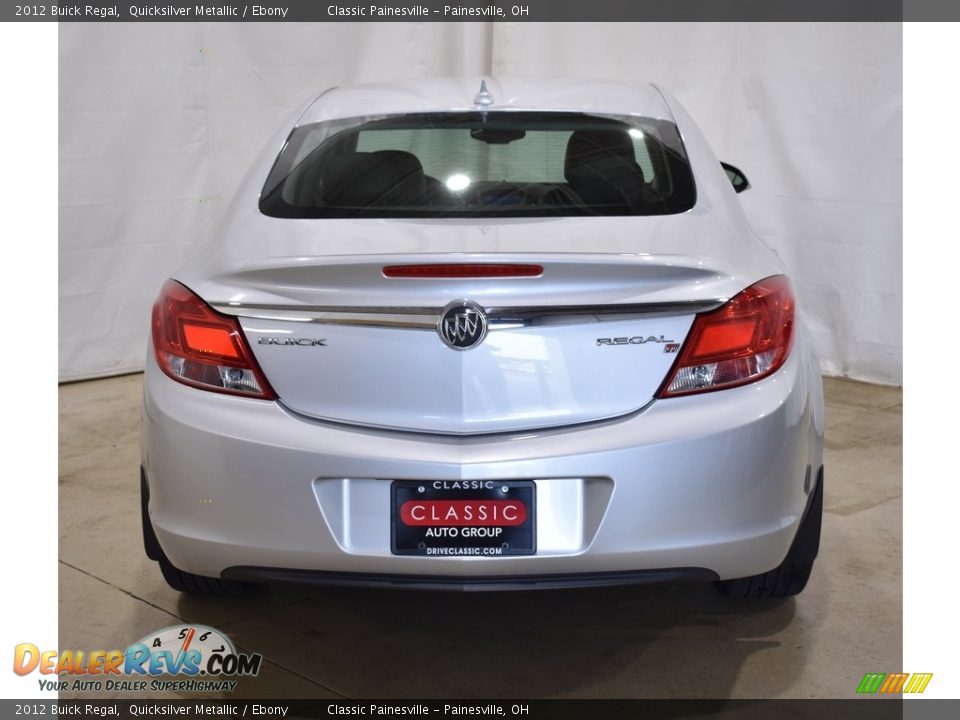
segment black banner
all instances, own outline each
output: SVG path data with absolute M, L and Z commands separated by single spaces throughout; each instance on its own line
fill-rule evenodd
M 899 698 L 861 697 L 848 700 L 461 700 L 230 700 L 60 700 L 0 700 L 0 717 L 9 718 L 32 716 L 45 717 L 98 718 L 249 718 L 256 720 L 275 718 L 310 720 L 317 718 L 438 718 L 519 718 L 523 720 L 617 720 L 621 719 L 672 720 L 683 718 L 718 718 L 733 720 L 933 720 L 960 717 L 960 700 L 915 700 L 905 703 Z
M 547 21 L 572 22 L 630 21 L 863 21 L 960 20 L 960 4 L 950 0 L 459 0 L 374 0 L 261 0 L 257 2 L 187 2 L 183 0 L 57 0 L 53 2 L 5 4 L 0 8 L 0 20 L 111 22 L 124 21 L 216 21 L 273 22 L 314 21 L 514 22 Z

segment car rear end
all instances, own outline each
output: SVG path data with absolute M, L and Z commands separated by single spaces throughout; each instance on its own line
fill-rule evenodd
M 695 130 L 665 111 L 655 117 L 576 112 L 497 112 L 493 109 L 343 118 L 302 124 L 288 137 L 278 158 L 260 167 L 257 207 L 249 184 L 211 257 L 167 282 L 155 309 L 145 385 L 143 444 L 146 532 L 153 535 L 152 553 L 186 575 L 227 580 L 284 580 L 484 589 L 546 587 L 687 579 L 720 580 L 757 575 L 779 566 L 791 550 L 821 473 L 822 402 L 818 367 L 796 312 L 794 293 L 775 258 L 754 240 L 732 204 L 719 166 L 696 172 L 708 150 Z

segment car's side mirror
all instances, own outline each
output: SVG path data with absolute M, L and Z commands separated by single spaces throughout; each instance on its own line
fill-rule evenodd
M 724 162 L 720 162 L 723 168 L 736 193 L 740 193 L 748 189 L 750 185 L 746 176 L 739 168 Z

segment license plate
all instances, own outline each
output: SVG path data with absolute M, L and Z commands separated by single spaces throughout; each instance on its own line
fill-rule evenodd
M 416 555 L 442 557 L 490 557 L 535 554 L 535 485 L 533 481 L 393 481 L 391 488 L 391 521 L 392 553 L 399 555 Z

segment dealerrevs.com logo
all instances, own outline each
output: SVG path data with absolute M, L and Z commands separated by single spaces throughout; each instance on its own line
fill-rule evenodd
M 259 654 L 238 653 L 231 640 L 216 629 L 201 625 L 181 625 L 164 628 L 148 635 L 124 649 L 43 651 L 31 643 L 19 643 L 14 650 L 14 673 L 23 676 L 36 672 L 43 676 L 58 676 L 54 679 L 39 677 L 40 689 L 54 691 L 123 691 L 142 692 L 148 690 L 185 691 L 233 691 L 238 683 L 229 677 L 253 677 L 259 673 L 263 656 Z M 169 679 L 169 676 L 181 676 L 188 679 Z

